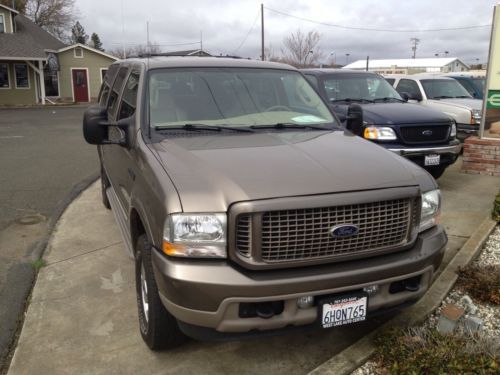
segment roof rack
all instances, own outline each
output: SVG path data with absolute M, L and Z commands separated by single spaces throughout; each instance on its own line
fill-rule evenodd
M 142 53 L 137 55 L 136 57 L 141 58 L 162 57 L 198 57 L 203 58 L 208 57 L 225 58 L 242 59 L 246 59 L 250 60 L 252 58 L 245 58 L 240 56 L 230 55 L 213 55 L 209 56 L 191 55 L 181 54 L 161 53 Z M 135 57 L 136 56 L 131 56 L 131 57 Z

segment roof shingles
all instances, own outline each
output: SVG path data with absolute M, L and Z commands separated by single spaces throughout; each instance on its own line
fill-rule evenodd
M 47 57 L 45 50 L 56 50 L 65 47 L 65 44 L 60 41 L 24 16 L 22 15 L 15 15 L 16 33 L 0 33 L 0 59 L 5 58 L 20 58 L 43 59 Z

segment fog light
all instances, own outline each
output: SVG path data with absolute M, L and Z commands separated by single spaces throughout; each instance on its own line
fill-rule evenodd
M 379 289 L 379 286 L 377 285 L 373 285 L 362 288 L 364 289 L 362 290 L 370 295 L 377 293 Z
M 311 307 L 313 305 L 314 301 L 314 297 L 312 296 L 304 296 L 297 299 L 297 306 L 302 309 Z

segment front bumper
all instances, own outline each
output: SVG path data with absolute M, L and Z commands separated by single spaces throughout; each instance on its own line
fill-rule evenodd
M 459 156 L 462 146 L 458 140 L 454 140 L 445 146 L 423 147 L 408 147 L 388 145 L 384 145 L 388 150 L 411 160 L 420 166 L 425 167 L 425 156 L 428 155 L 437 154 L 441 155 L 440 162 L 440 166 L 446 166 L 454 163 Z
M 192 326 L 209 328 L 218 332 L 231 333 L 249 332 L 253 330 L 264 331 L 279 329 L 289 326 L 300 326 L 314 323 L 317 318 L 317 306 L 301 309 L 297 307 L 297 299 L 302 296 L 328 296 L 333 294 L 357 291 L 375 284 L 379 286 L 378 292 L 369 297 L 368 312 L 400 305 L 420 298 L 430 286 L 433 275 L 441 262 L 447 241 L 447 237 L 442 226 L 437 226 L 420 234 L 411 248 L 397 253 L 352 261 L 291 269 L 260 271 L 250 271 L 231 264 L 225 261 L 189 260 L 172 259 L 165 256 L 158 250 L 153 250 L 153 264 L 161 300 L 169 312 L 180 321 Z M 267 319 L 258 317 L 240 318 L 239 313 L 239 303 L 256 303 L 282 300 L 284 307 L 283 312 Z M 392 284 L 413 277 L 420 277 L 419 290 L 393 293 L 388 290 Z

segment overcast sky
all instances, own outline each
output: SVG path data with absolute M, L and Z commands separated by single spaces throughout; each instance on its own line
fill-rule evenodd
M 337 63 L 344 64 L 347 58 L 351 62 L 369 55 L 371 59 L 384 58 L 410 58 L 412 53 L 410 39 L 415 37 L 421 39 L 417 49 L 417 57 L 433 57 L 437 53 L 444 57 L 444 51 L 449 51 L 449 56 L 461 58 L 465 63 L 486 62 L 488 54 L 490 27 L 462 30 L 425 32 L 420 30 L 487 25 L 491 24 L 493 10 L 496 0 L 418 0 L 414 1 L 396 0 L 266 0 L 265 4 L 265 45 L 279 53 L 283 38 L 300 28 L 304 33 L 314 29 L 321 34 L 320 48 L 326 57 L 335 58 Z M 258 58 L 260 54 L 260 5 L 262 1 L 241 0 L 76 0 L 80 21 L 89 35 L 97 31 L 106 49 L 119 48 L 124 41 L 126 45 L 146 44 L 146 24 L 149 20 L 150 40 L 160 45 L 163 52 L 199 48 L 200 32 L 203 36 L 203 48 L 213 54 L 235 54 L 245 57 Z M 317 24 L 283 15 L 274 11 L 282 12 L 298 17 L 340 26 L 396 30 L 399 32 L 354 30 Z M 195 43 L 175 46 L 184 43 Z

